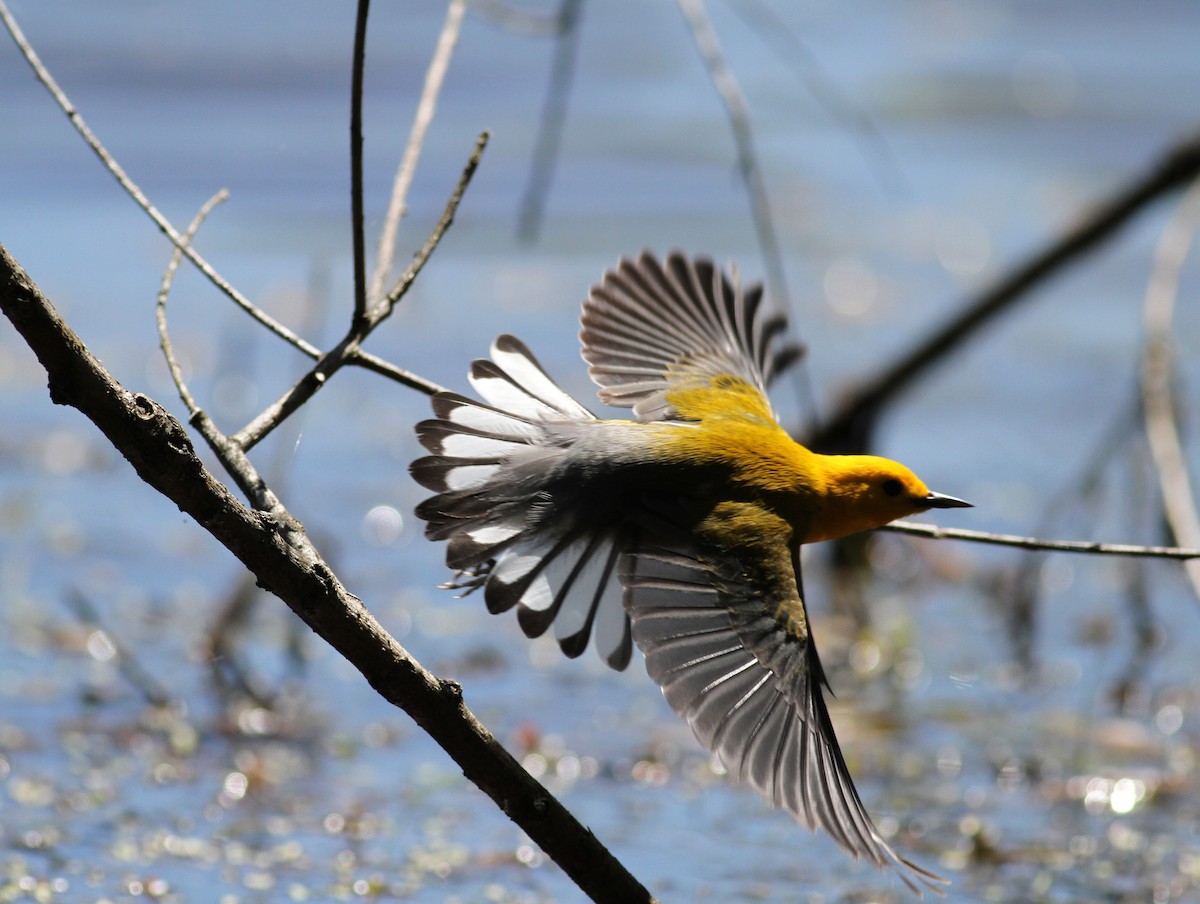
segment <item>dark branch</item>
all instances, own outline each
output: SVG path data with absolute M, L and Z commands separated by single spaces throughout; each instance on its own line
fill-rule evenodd
M 354 304 L 353 325 L 356 330 L 361 330 L 366 321 L 367 301 L 364 218 L 363 153 L 362 109 L 366 30 L 369 11 L 369 0 L 358 0 L 353 53 L 350 134 L 351 190 L 354 284 Z
M 462 702 L 461 688 L 428 672 L 384 630 L 357 598 L 346 590 L 304 534 L 303 528 L 278 503 L 270 514 L 249 509 L 202 465 L 183 426 L 152 398 L 126 390 L 105 369 L 0 244 L 0 309 L 30 346 L 47 372 L 51 400 L 77 409 L 92 421 L 149 485 L 168 498 L 220 542 L 254 574 L 258 584 L 282 599 L 311 629 L 353 664 L 385 699 L 402 708 L 455 759 L 468 779 L 475 783 L 596 901 L 631 902 L 652 900 L 646 889 L 497 742 Z
M 886 406 L 977 334 L 997 316 L 1029 296 L 1029 291 L 1100 245 L 1150 202 L 1186 184 L 1200 173 L 1200 133 L 1174 146 L 1142 176 L 1112 195 L 1058 241 L 1023 262 L 974 299 L 970 299 L 942 327 L 924 336 L 913 348 L 852 391 L 819 432 L 809 440 L 811 445 L 823 451 L 863 451 L 870 448 L 874 427 Z

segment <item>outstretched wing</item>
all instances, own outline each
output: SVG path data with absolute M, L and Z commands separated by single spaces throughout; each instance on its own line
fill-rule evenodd
M 575 498 L 580 489 L 570 476 L 561 476 L 572 432 L 596 419 L 555 383 L 518 339 L 505 335 L 493 342 L 490 359 L 472 362 L 470 382 L 486 403 L 444 391 L 433 398 L 434 418 L 417 424 L 417 435 L 430 454 L 411 463 L 413 478 L 435 494 L 418 505 L 415 513 L 425 521 L 427 538 L 447 541 L 446 561 L 459 574 L 452 587 L 467 591 L 482 588 L 487 608 L 494 613 L 516 608 L 519 623 L 529 637 L 541 636 L 553 625 L 556 639 L 567 656 L 579 656 L 591 640 L 608 665 L 623 670 L 633 653 L 628 620 L 622 607 L 620 586 L 614 573 L 628 539 L 619 524 L 599 523 L 594 513 Z
M 637 260 L 623 259 L 591 290 L 582 310 L 581 351 L 603 402 L 619 407 L 631 407 L 640 420 L 660 420 L 681 417 L 680 407 L 667 398 L 675 390 L 707 388 L 718 378 L 732 378 L 762 398 L 754 407 L 769 410 L 764 394 L 772 379 L 801 355 L 800 347 L 781 341 L 787 325 L 783 315 L 769 313 L 764 306 L 762 284 L 742 286 L 736 268 L 727 276 L 706 257 L 690 258 L 676 250 L 663 261 L 644 251 Z
M 897 855 L 881 836 L 863 806 L 839 748 L 821 690 L 825 680 L 805 618 L 794 557 L 783 539 L 734 552 L 717 550 L 690 539 L 669 537 L 646 542 L 625 559 L 622 574 L 634 640 L 643 652 L 649 674 L 658 683 L 671 707 L 688 721 L 697 738 L 720 759 L 733 778 L 748 781 L 769 804 L 785 808 L 807 827 L 826 831 L 855 858 L 863 857 L 878 867 L 890 867 L 919 895 L 918 883 L 941 894 L 936 884 L 946 881 Z

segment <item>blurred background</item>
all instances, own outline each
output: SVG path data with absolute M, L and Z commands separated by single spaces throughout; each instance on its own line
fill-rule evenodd
M 239 565 L 201 529 L 146 487 L 79 413 L 49 404 L 43 371 L 7 324 L 0 337 L 0 900 L 324 901 L 331 898 L 567 902 L 581 895 L 414 725 L 269 597 L 259 598 Z M 878 371 L 1010 267 L 1046 244 L 1196 128 L 1200 8 L 1190 2 L 924 0 L 906 4 L 711 0 L 711 22 L 744 95 L 779 245 L 793 327 L 811 354 L 776 403 L 797 426 L 828 416 L 848 387 Z M 806 582 L 843 748 L 869 810 L 900 853 L 952 878 L 949 901 L 1181 901 L 1200 892 L 1197 650 L 1200 608 L 1176 564 L 1048 555 L 883 534 L 866 552 L 867 570 L 835 572 L 821 549 L 806 559 Z M 451 230 L 393 319 L 370 340 L 368 350 L 455 390 L 497 332 L 520 335 L 569 391 L 593 400 L 574 334 L 586 289 L 623 254 L 676 248 L 737 262 L 750 280 L 768 274 L 727 116 L 676 4 L 630 0 L 584 4 L 572 39 L 553 38 L 554 2 L 476 5 L 465 21 L 410 197 L 396 258 L 403 267 L 436 221 L 480 130 L 493 138 Z M 425 541 L 411 512 L 423 493 L 406 475 L 427 399 L 377 376 L 347 369 L 253 456 L 351 589 L 426 667 L 462 682 L 471 709 L 663 901 L 894 901 L 907 892 L 723 779 L 636 661 L 624 674 L 523 637 L 515 622 L 441 590 L 443 549 Z M 12 13 L 82 115 L 158 207 L 180 228 L 217 188 L 231 191 L 195 245 L 242 293 L 325 347 L 346 329 L 351 291 L 348 130 L 352 4 L 297 3 L 14 2 Z M 1059 273 L 943 363 L 883 415 L 872 450 L 907 462 L 937 490 L 973 500 L 976 509 L 936 514 L 943 526 L 1132 543 L 1167 543 L 1136 408 L 1144 288 L 1174 196 L 1148 208 L 1111 242 Z M 0 51 L 0 238 L 118 379 L 182 414 L 158 351 L 153 306 L 170 247 L 78 139 L 10 41 Z M 285 389 L 307 363 L 184 268 L 171 301 L 172 331 L 194 394 L 230 433 Z M 377 3 L 369 31 L 365 112 L 368 245 L 371 253 L 445 6 Z M 1183 425 L 1194 421 L 1197 271 L 1184 270 L 1175 337 Z M 533 161 L 556 53 L 576 45 L 554 166 Z M 549 184 L 535 237 L 519 228 L 534 171 Z

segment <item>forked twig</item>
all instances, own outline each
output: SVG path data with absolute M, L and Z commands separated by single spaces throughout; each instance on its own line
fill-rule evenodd
M 184 427 L 152 398 L 126 390 L 104 368 L 0 244 L 0 311 L 11 321 L 46 370 L 53 401 L 80 409 L 131 464 L 139 476 L 215 537 L 334 649 L 354 665 L 383 698 L 404 710 L 455 759 L 466 777 L 487 793 L 594 901 L 652 901 L 650 894 L 627 869 L 498 743 L 463 703 L 461 687 L 430 674 L 381 627 L 361 601 L 348 592 L 285 508 L 266 494 L 255 500 L 256 512 L 249 510 L 198 460 Z M 253 483 L 258 476 L 239 449 L 230 452 L 243 470 L 238 483 Z M 192 423 L 207 420 L 199 411 Z
M 184 238 L 147 197 L 95 135 L 38 56 L 4 2 L 0 0 L 0 19 L 34 73 L 66 115 L 85 142 L 126 192 L 189 261 L 196 266 L 215 287 L 256 321 L 312 359 L 319 359 L 323 352 L 259 308 L 236 289 L 187 243 Z M 363 350 L 357 350 L 349 363 L 366 369 L 426 394 L 433 394 L 441 387 Z
M 205 411 L 199 407 L 186 384 L 169 335 L 166 307 L 180 260 L 188 245 L 213 208 L 226 199 L 227 194 L 223 189 L 207 201 L 194 218 L 183 235 L 184 244 L 175 248 L 165 271 L 156 302 L 156 319 L 161 348 L 178 393 L 189 412 L 189 423 L 198 430 L 218 459 L 257 509 L 264 512 L 283 511 L 278 498 L 257 473 L 242 449 L 218 428 Z
M 0 18 L 32 69 L 87 144 L 124 189 L 174 244 L 177 253 L 189 259 L 216 287 L 263 326 L 318 362 L 295 386 L 232 438 L 220 433 L 192 399 L 189 406 L 197 429 L 207 423 L 205 438 L 216 450 L 226 448 L 222 461 L 232 461 L 228 444 L 236 444 L 243 453 L 254 445 L 318 390 L 328 376 L 345 364 L 360 366 L 427 394 L 434 394 L 442 387 L 359 349 L 359 343 L 391 313 L 453 220 L 454 213 L 475 170 L 487 140 L 487 133 L 482 134 L 439 223 L 395 288 L 368 316 L 364 306 L 344 339 L 331 352 L 323 352 L 265 313 L 230 285 L 190 244 L 190 237 L 182 234 L 159 212 L 98 139 L 35 52 L 5 4 L 0 0 Z M 359 190 L 355 222 L 361 227 L 361 118 L 352 140 L 352 155 L 358 153 Z M 356 41 L 356 69 L 362 65 L 366 4 L 364 0 L 359 13 L 359 37 Z M 361 96 L 361 76 L 356 77 L 356 94 Z M 261 480 L 248 485 L 261 494 Z

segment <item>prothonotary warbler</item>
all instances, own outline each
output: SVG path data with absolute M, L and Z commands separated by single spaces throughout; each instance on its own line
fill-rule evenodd
M 593 636 L 600 655 L 616 670 L 627 666 L 635 642 L 669 703 L 734 778 L 752 784 L 769 804 L 783 807 L 811 829 L 822 828 L 852 855 L 895 870 L 914 891 L 946 881 L 893 852 L 867 815 L 841 753 L 823 697 L 825 678 L 807 617 L 800 575 L 800 545 L 866 530 L 927 509 L 969 506 L 965 501 L 933 492 L 905 466 L 873 455 L 819 455 L 797 443 L 781 428 L 766 395 L 767 386 L 796 353 L 783 342 L 784 318 L 766 313 L 761 285 L 742 287 L 736 271 L 727 276 L 709 260 L 674 253 L 661 261 L 649 253 L 619 262 L 591 291 L 582 309 L 582 353 L 603 402 L 632 410 L 635 420 L 598 418 L 556 385 L 521 341 L 504 334 L 494 341 L 490 359 L 472 362 L 469 381 L 486 403 L 445 391 L 432 398 L 436 418 L 417 425 L 419 439 L 430 454 L 410 466 L 415 479 L 436 494 L 417 507 L 430 539 L 448 541 L 447 564 L 459 574 L 452 587 L 481 590 L 491 613 L 516 608 L 519 624 L 533 638 L 551 629 L 566 656 L 579 656 Z

